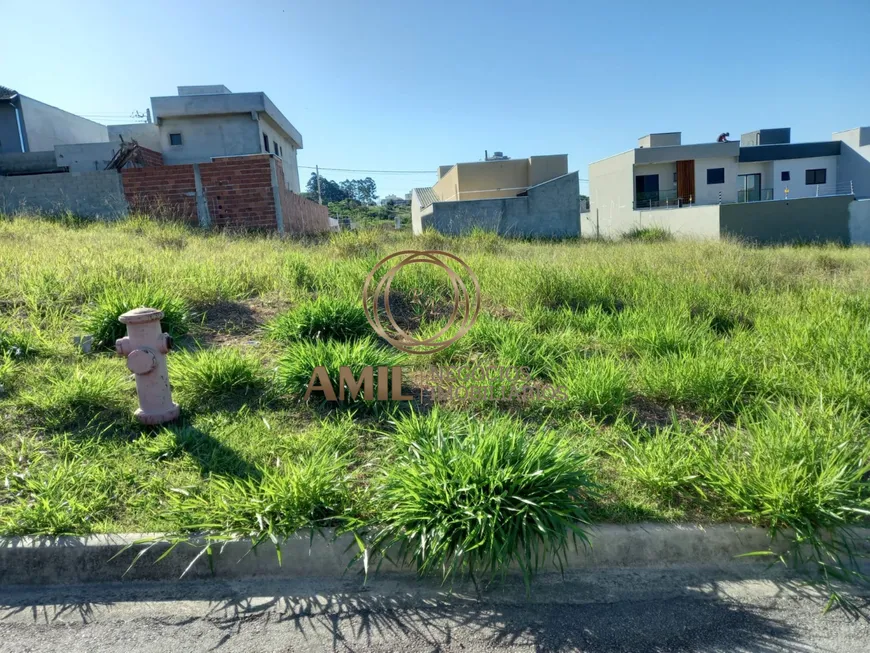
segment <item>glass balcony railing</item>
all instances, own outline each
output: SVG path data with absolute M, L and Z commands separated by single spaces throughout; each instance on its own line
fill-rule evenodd
M 675 207 L 690 203 L 686 199 L 678 197 L 677 190 L 644 192 L 636 192 L 635 209 L 663 208 L 670 207 Z
M 768 201 L 773 199 L 773 188 L 756 188 L 754 189 L 739 189 L 737 199 L 738 203 L 761 201 Z

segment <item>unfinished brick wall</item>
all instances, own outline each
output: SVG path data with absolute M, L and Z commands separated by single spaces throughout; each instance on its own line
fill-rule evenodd
M 144 167 L 163 166 L 164 162 L 162 154 L 153 150 L 139 146 L 139 150 L 141 154 L 141 159 Z
M 278 165 L 278 182 L 280 190 L 284 234 L 314 234 L 329 231 L 328 208 L 315 202 L 308 200 L 286 188 L 282 166 Z
M 197 217 L 195 179 L 192 165 L 177 165 L 169 166 L 163 165 L 143 168 L 124 168 L 121 172 L 124 194 L 132 212 L 138 212 L 163 217 L 179 218 L 194 223 L 199 222 Z
M 273 166 L 275 170 L 284 234 L 318 233 L 329 230 L 327 208 L 287 190 L 280 161 L 269 154 L 218 158 L 210 163 L 198 164 L 200 183 L 203 196 L 200 211 L 207 207 L 209 224 L 221 228 L 252 228 L 278 230 L 275 201 L 276 195 L 272 180 Z M 125 168 L 121 172 L 125 195 L 133 211 L 180 218 L 196 223 L 203 221 L 197 210 L 196 189 L 196 173 L 194 165 L 160 165 L 146 168 Z
M 211 163 L 200 164 L 201 181 L 207 202 L 212 225 L 223 228 L 227 227 L 277 229 L 274 194 L 271 179 L 270 154 L 220 158 Z

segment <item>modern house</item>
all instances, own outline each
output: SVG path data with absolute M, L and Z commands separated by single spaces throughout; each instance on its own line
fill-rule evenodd
M 441 166 L 437 169 L 438 180 L 432 188 L 414 188 L 411 195 L 413 233 L 420 233 L 428 227 L 446 233 L 461 233 L 477 227 L 507 235 L 546 237 L 576 236 L 579 232 L 579 180 L 577 172 L 569 173 L 567 155 L 549 155 L 515 159 L 503 158 Z
M 699 236 L 719 235 L 719 206 L 765 202 L 787 202 L 800 199 L 845 196 L 859 198 L 870 195 L 870 129 L 864 127 L 834 134 L 830 141 L 791 144 L 790 128 L 764 129 L 742 134 L 741 140 L 683 145 L 680 132 L 650 134 L 639 139 L 637 148 L 591 164 L 589 168 L 590 190 L 590 213 L 584 216 L 582 228 L 585 235 L 612 237 L 645 225 L 673 226 L 679 234 Z M 783 215 L 797 205 L 781 204 L 778 209 Z M 682 213 L 659 213 L 663 211 L 677 211 Z
M 23 95 L 7 87 L 0 86 L 0 154 L 51 151 L 57 145 L 98 142 L 107 142 L 109 138 L 106 126 L 81 117 Z

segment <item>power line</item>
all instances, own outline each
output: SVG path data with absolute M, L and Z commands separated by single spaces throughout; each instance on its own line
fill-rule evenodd
M 356 172 L 378 174 L 436 174 L 435 170 L 427 170 L 423 171 L 419 170 L 374 170 L 354 169 L 334 168 L 320 167 L 320 171 L 324 171 Z M 316 166 L 297 166 L 300 168 L 315 170 Z
M 354 169 L 334 168 L 320 167 L 319 171 L 329 171 L 369 173 L 374 174 L 436 174 L 436 172 L 428 170 L 424 171 L 416 170 L 372 170 Z M 298 168 L 305 169 L 315 170 L 318 166 L 298 166 Z M 579 181 L 584 182 L 588 182 L 588 179 L 579 178 Z

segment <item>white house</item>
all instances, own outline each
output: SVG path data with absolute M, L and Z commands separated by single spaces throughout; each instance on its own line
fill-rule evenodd
M 651 211 L 676 210 L 685 213 L 669 215 L 667 220 L 696 235 L 712 236 L 714 211 L 706 211 L 702 208 L 734 203 L 773 201 L 839 195 L 870 196 L 870 128 L 865 127 L 835 133 L 829 142 L 790 143 L 790 128 L 760 130 L 741 135 L 742 140 L 682 145 L 680 132 L 650 134 L 639 139 L 637 148 L 590 164 L 590 213 L 584 217 L 583 235 L 617 236 L 643 223 L 643 216 Z M 661 222 L 666 218 L 662 213 L 656 221 Z M 700 209 L 692 215 L 686 209 Z M 710 228 L 702 227 L 706 217 Z

